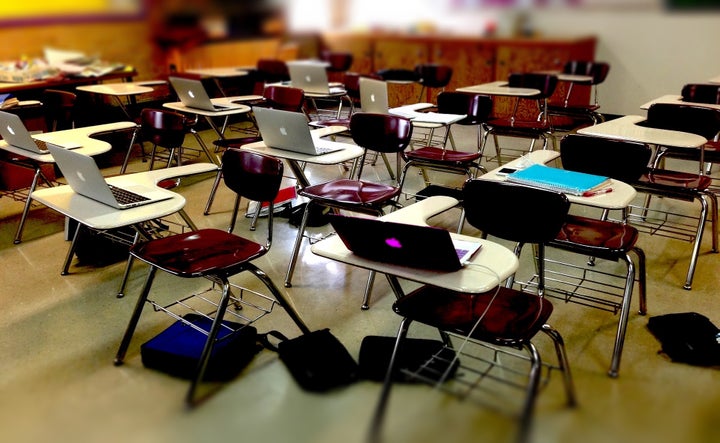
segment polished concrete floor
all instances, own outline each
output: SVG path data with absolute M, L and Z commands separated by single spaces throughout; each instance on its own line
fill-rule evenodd
M 138 346 L 167 326 L 170 319 L 146 309 L 122 367 L 113 366 L 113 358 L 146 273 L 143 265 L 135 264 L 125 298 L 115 298 L 124 263 L 99 267 L 74 265 L 69 276 L 59 276 L 68 243 L 64 240 L 62 216 L 40 206 L 32 209 L 21 245 L 11 242 L 22 206 L 8 198 L 0 198 L 0 254 L 2 266 L 0 341 L 0 434 L 6 442 L 145 442 L 248 441 L 333 443 L 364 441 L 381 385 L 365 380 L 327 394 L 302 392 L 274 353 L 264 350 L 238 378 L 223 385 L 198 408 L 187 409 L 183 399 L 189 383 L 142 367 Z M 711 443 L 720 441 L 720 374 L 717 370 L 673 363 L 659 353 L 659 344 L 646 328 L 648 317 L 636 315 L 638 298 L 634 299 L 619 379 L 606 376 L 618 315 L 555 300 L 551 323 L 565 336 L 579 403 L 575 409 L 567 409 L 557 373 L 540 394 L 531 441 L 541 443 L 659 442 Z M 400 319 L 390 309 L 393 297 L 385 280 L 377 278 L 369 311 L 359 309 L 367 273 L 313 255 L 305 244 L 289 296 L 311 329 L 330 328 L 356 358 L 365 335 L 395 335 Z M 397 385 L 392 395 L 384 433 L 386 442 L 505 442 L 514 440 L 517 422 L 505 413 L 459 400 L 424 385 Z M 696 311 L 720 325 L 720 304 L 717 300 L 720 255 L 710 253 L 710 237 L 704 239 L 692 291 L 682 290 L 691 248 L 687 242 L 643 234 L 639 244 L 647 254 L 649 316 L 675 312 Z M 222 186 L 209 216 L 202 215 L 212 180 L 209 175 L 184 180 L 178 191 L 188 199 L 186 210 L 198 226 L 226 228 L 232 206 L 232 193 Z M 257 262 L 281 287 L 296 229 L 278 217 L 272 250 Z M 191 291 L 202 283 L 159 276 L 155 294 L 160 299 Z M 279 329 L 292 336 L 299 332 L 278 308 L 258 323 L 258 330 Z M 311 182 L 340 174 L 339 167 L 307 167 Z M 249 220 L 243 217 L 234 232 L 262 240 L 265 219 L 255 233 L 248 230 Z M 461 149 L 471 149 L 475 134 L 460 130 L 457 137 Z M 543 356 L 552 360 L 552 348 L 545 335 L 536 340 Z M 413 336 L 436 337 L 432 329 L 417 325 L 410 331 Z M 439 225 L 454 226 L 457 210 L 437 219 Z M 387 180 L 387 172 L 380 163 L 367 176 Z M 130 167 L 135 172 L 148 166 L 136 159 Z M 241 276 L 235 282 L 252 286 L 252 280 Z M 327 228 L 314 228 L 313 233 L 327 232 Z

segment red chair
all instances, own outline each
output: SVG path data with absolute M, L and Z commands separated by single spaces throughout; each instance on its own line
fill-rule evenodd
M 533 340 L 541 330 L 553 340 L 558 362 L 554 367 L 562 372 L 568 406 L 576 405 L 574 388 L 562 336 L 546 323 L 554 308 L 543 295 L 544 244 L 555 237 L 563 224 L 570 205 L 564 194 L 501 182 L 477 179 L 466 182 L 462 191 L 468 222 L 488 236 L 496 237 L 516 243 L 515 253 L 519 256 L 524 244 L 536 246 L 540 279 L 537 294 L 512 288 L 512 278 L 504 285 L 499 280 L 497 289 L 484 293 L 466 293 L 425 285 L 398 299 L 392 308 L 402 319 L 371 427 L 371 441 L 378 441 L 396 369 L 397 355 L 402 353 L 410 325 L 415 322 L 437 329 L 447 348 L 459 357 L 459 365 L 454 380 L 440 384 L 442 374 L 432 374 L 432 367 L 448 365 L 443 352 L 435 352 L 419 367 L 430 369 L 425 372 L 404 374 L 419 381 L 428 381 L 427 371 L 435 388 L 448 391 L 463 398 L 500 404 L 505 402 L 509 392 L 493 389 L 495 382 L 503 382 L 522 391 L 523 399 L 517 442 L 527 442 L 531 430 L 535 403 L 541 383 L 543 363 Z M 523 366 L 513 364 L 505 367 L 511 361 L 524 361 Z M 528 217 L 528 214 L 542 214 L 542 217 Z
M 415 67 L 415 71 L 417 76 L 417 81 L 422 87 L 418 100 L 419 102 L 428 101 L 434 103 L 435 99 L 424 99 L 426 90 L 432 88 L 438 89 L 442 92 L 451 80 L 453 72 L 452 66 L 433 64 L 420 64 Z
M 562 73 L 567 74 L 589 76 L 590 80 L 582 82 L 574 81 L 570 82 L 565 95 L 561 101 L 549 101 L 548 106 L 548 111 L 551 115 L 562 117 L 554 120 L 556 127 L 562 126 L 568 129 L 574 129 L 583 125 L 594 124 L 604 121 L 604 117 L 597 111 L 600 107 L 598 89 L 598 85 L 604 82 L 610 70 L 609 64 L 604 62 L 586 61 L 575 61 L 565 63 Z M 574 104 L 572 95 L 576 85 L 592 88 L 593 102 L 588 104 Z
M 302 188 L 297 193 L 309 200 L 305 208 L 288 265 L 285 281 L 286 288 L 292 286 L 292 279 L 311 208 L 316 205 L 379 216 L 384 214 L 384 207 L 396 204 L 396 199 L 400 192 L 400 187 L 362 180 L 363 165 L 368 152 L 389 153 L 399 153 L 407 147 L 412 134 L 412 124 L 408 119 L 392 115 L 358 112 L 353 115 L 350 122 L 350 129 L 354 142 L 366 150 L 359 162 L 358 179 L 337 179 L 327 182 Z M 370 280 L 362 307 L 367 307 L 369 292 L 372 280 Z
M 295 112 L 302 112 L 304 101 L 304 91 L 299 88 L 294 88 L 285 86 L 272 85 L 265 87 L 263 94 L 264 100 L 254 106 L 259 106 Z M 217 149 L 239 148 L 243 145 L 260 141 L 262 140 L 258 132 L 257 134 L 245 137 L 218 139 L 214 143 Z M 223 171 L 219 170 L 210 192 L 204 211 L 204 215 L 208 215 L 210 211 L 218 187 L 223 176 Z
M 302 333 L 308 333 L 309 329 L 283 294 L 266 274 L 252 262 L 268 252 L 272 242 L 272 227 L 273 201 L 277 195 L 282 177 L 282 163 L 275 158 L 245 151 L 238 151 L 227 161 L 237 167 L 247 181 L 235 188 L 242 195 L 268 204 L 270 208 L 266 244 L 262 244 L 218 229 L 202 229 L 135 244 L 130 251 L 132 256 L 150 265 L 147 278 L 115 357 L 115 365 L 122 364 L 146 302 L 155 309 L 168 313 L 176 319 L 182 319 L 181 312 L 187 311 L 191 298 L 199 303 L 208 303 L 208 306 L 190 308 L 191 312 L 210 318 L 213 323 L 209 330 L 203 331 L 207 338 L 186 398 L 187 404 L 196 404 L 196 390 L 202 381 L 214 348 L 219 340 L 219 330 L 224 327 L 223 318 L 235 311 L 226 309 L 232 302 L 244 315 L 232 314 L 241 325 L 235 332 L 270 313 L 275 302 L 282 306 Z M 220 287 L 220 292 L 211 289 L 198 294 L 189 296 L 168 305 L 162 306 L 148 298 L 158 270 L 183 278 L 206 278 Z M 272 296 L 259 295 L 263 307 L 247 303 L 242 295 L 243 288 L 230 283 L 229 278 L 248 271 L 263 283 Z M 234 289 L 239 295 L 233 294 Z
M 531 73 L 512 73 L 508 78 L 508 86 L 535 89 L 540 93 L 530 97 L 518 97 L 515 102 L 512 114 L 506 117 L 492 118 L 483 124 L 484 130 L 483 144 L 485 148 L 489 135 L 493 136 L 498 164 L 502 164 L 502 151 L 498 141 L 498 136 L 517 137 L 531 139 L 529 151 L 534 149 L 535 142 L 540 138 L 543 142 L 543 149 L 547 149 L 548 139 L 554 132 L 552 120 L 547 111 L 547 101 L 554 92 L 558 81 L 556 76 L 551 74 Z M 517 113 L 520 102 L 530 100 L 538 107 L 536 117 L 531 119 L 523 119 Z

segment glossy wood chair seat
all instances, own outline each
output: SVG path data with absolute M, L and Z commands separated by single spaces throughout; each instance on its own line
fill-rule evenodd
M 116 366 L 122 364 L 131 340 L 146 302 L 156 306 L 148 297 L 158 270 L 183 278 L 206 278 L 222 288 L 214 312 L 197 311 L 212 319 L 212 326 L 205 333 L 207 338 L 186 398 L 187 402 L 193 406 L 196 402 L 196 391 L 204 375 L 230 301 L 234 300 L 232 288 L 239 288 L 228 281 L 230 277 L 247 271 L 261 281 L 274 299 L 288 314 L 300 330 L 306 334 L 309 330 L 287 299 L 267 275 L 252 262 L 268 253 L 272 243 L 273 201 L 278 194 L 283 170 L 281 161 L 271 157 L 245 151 L 228 150 L 228 158 L 224 159 L 235 173 L 228 185 L 240 195 L 269 205 L 267 236 L 265 244 L 217 229 L 202 229 L 137 243 L 130 250 L 131 256 L 150 265 L 146 280 L 122 340 L 115 359 Z M 187 307 L 186 300 L 196 297 L 183 295 L 177 303 Z M 170 312 L 170 304 L 160 310 Z M 254 320 L 247 318 L 245 322 L 249 324 Z M 271 307 L 262 316 L 273 311 Z M 179 314 L 172 314 L 177 320 Z
M 153 170 L 158 147 L 168 150 L 166 167 L 170 167 L 174 159 L 178 166 L 182 164 L 183 146 L 185 136 L 197 122 L 197 119 L 192 119 L 178 112 L 162 109 L 158 109 L 146 108 L 141 111 L 140 118 L 140 142 L 150 142 L 153 146 L 150 156 L 150 162 L 149 169 Z M 125 171 L 128 162 L 132 147 L 132 145 L 125 156 L 121 173 Z

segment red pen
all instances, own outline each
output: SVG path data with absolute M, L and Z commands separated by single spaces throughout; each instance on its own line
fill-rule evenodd
M 612 192 L 613 189 L 610 187 L 606 188 L 603 188 L 592 191 L 587 191 L 582 194 L 583 197 L 590 197 L 594 196 L 608 193 Z

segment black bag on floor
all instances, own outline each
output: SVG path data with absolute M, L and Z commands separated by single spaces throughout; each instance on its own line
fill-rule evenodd
M 452 349 L 445 347 L 441 341 L 437 340 L 413 338 L 405 338 L 402 342 L 398 354 L 392 381 L 404 383 L 419 382 L 420 378 L 413 376 L 407 372 L 418 373 L 421 377 L 436 381 L 440 379 L 447 370 L 446 380 L 452 378 L 456 372 L 459 365 L 459 360 L 454 358 L 456 354 Z M 362 340 L 359 356 L 360 378 L 375 381 L 384 381 L 396 339 L 396 337 L 367 336 Z
M 327 328 L 308 333 L 292 339 L 288 339 L 278 331 L 270 331 L 261 339 L 267 348 L 278 352 L 280 359 L 286 366 L 297 383 L 305 390 L 316 392 L 324 392 L 332 389 L 350 384 L 358 379 L 358 365 L 342 343 L 341 343 Z M 268 335 L 280 341 L 276 346 L 270 343 Z
M 668 355 L 672 361 L 701 366 L 720 366 L 720 330 L 706 316 L 693 312 L 661 315 L 649 318 L 647 327 L 650 331 L 660 342 L 662 346 L 662 352 Z
M 161 371 L 180 378 L 190 379 L 195 376 L 200 356 L 208 337 L 182 321 L 178 320 L 168 328 L 141 346 L 141 359 L 145 367 Z M 226 381 L 235 377 L 254 357 L 263 348 L 258 342 L 257 330 L 252 326 L 245 326 L 233 333 L 227 328 L 221 328 L 204 376 L 205 381 Z M 193 324 L 206 331 L 210 329 L 213 320 L 197 314 L 188 314 L 183 317 L 185 321 Z M 234 330 L 242 325 L 224 320 L 223 323 Z

